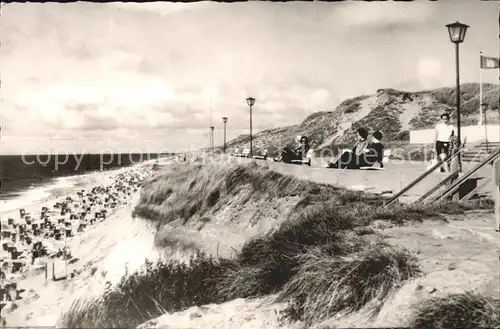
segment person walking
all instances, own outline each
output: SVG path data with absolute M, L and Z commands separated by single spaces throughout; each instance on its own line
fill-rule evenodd
M 447 172 L 450 170 L 448 164 L 444 162 L 444 161 L 450 153 L 451 141 L 455 133 L 455 129 L 450 123 L 450 117 L 448 113 L 444 113 L 441 115 L 441 119 L 439 123 L 437 123 L 434 129 L 435 153 L 438 159 L 443 163 L 442 167 L 442 171 Z

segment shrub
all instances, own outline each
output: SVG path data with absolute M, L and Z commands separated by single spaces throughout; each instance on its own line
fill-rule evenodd
M 339 312 L 349 313 L 360 309 L 370 301 L 374 299 L 383 301 L 390 291 L 406 280 L 417 275 L 419 271 L 416 261 L 408 252 L 397 250 L 383 243 L 378 242 L 353 256 L 347 257 L 340 257 L 332 256 L 318 248 L 312 249 L 298 257 L 301 267 L 298 273 L 288 282 L 280 296 L 280 300 L 290 302 L 284 313 L 284 317 L 293 320 L 301 319 L 310 324 L 328 318 Z
M 432 299 L 425 302 L 418 306 L 411 325 L 412 328 L 500 328 L 500 300 L 488 297 L 481 296 L 470 292 L 465 293 L 449 295 L 445 297 Z
M 237 266 L 233 261 L 223 260 L 216 260 L 199 253 L 187 264 L 176 261 L 154 263 L 146 262 L 144 269 L 122 279 L 120 283 L 97 300 L 89 302 L 76 301 L 62 319 L 62 326 L 69 328 L 134 328 L 140 324 L 152 318 L 157 317 L 167 312 L 179 311 L 193 306 L 226 301 L 217 292 L 218 286 L 227 271 L 233 269 Z

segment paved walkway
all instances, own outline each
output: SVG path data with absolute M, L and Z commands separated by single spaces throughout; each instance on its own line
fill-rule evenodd
M 351 189 L 390 195 L 398 192 L 426 171 L 426 164 L 422 162 L 390 162 L 385 165 L 385 170 L 344 170 L 323 168 L 327 161 L 319 161 L 316 158 L 311 167 L 306 166 L 278 163 L 271 160 L 266 161 L 262 160 L 254 160 L 258 164 L 267 165 L 272 169 L 283 174 L 293 175 L 299 178 L 319 183 L 335 185 Z M 413 202 L 445 178 L 447 173 L 433 173 L 404 194 L 400 199 L 401 202 Z M 491 177 L 491 167 L 487 166 L 478 172 L 475 176 L 480 177 Z M 474 164 L 464 164 L 463 170 L 466 172 L 475 166 Z M 248 162 L 252 160 L 243 158 L 232 158 L 232 161 Z M 487 184 L 483 189 L 491 190 L 491 184 Z

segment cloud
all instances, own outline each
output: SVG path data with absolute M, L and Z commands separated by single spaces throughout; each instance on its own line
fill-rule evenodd
M 101 115 L 97 113 L 87 113 L 83 115 L 83 121 L 80 128 L 84 130 L 88 130 L 92 131 L 97 130 L 114 130 L 120 127 L 120 124 L 116 118 L 111 116 Z
M 250 2 L 230 6 L 206 2 L 186 4 L 174 3 L 124 3 L 102 4 L 80 2 L 72 4 L 8 4 L 1 16 L 7 52 L 2 52 L 2 117 L 9 131 L 21 135 L 54 132 L 72 135 L 97 133 L 110 137 L 163 135 L 166 131 L 175 132 L 176 143 L 190 143 L 187 138 L 205 138 L 210 124 L 210 87 L 213 86 L 212 105 L 213 123 L 220 133 L 223 115 L 229 117 L 228 130 L 244 132 L 248 126 L 248 107 L 244 99 L 250 95 L 258 99 L 253 111 L 254 127 L 267 128 L 299 123 L 311 112 L 334 109 L 341 99 L 374 92 L 380 87 L 393 87 L 401 82 L 416 89 L 450 84 L 454 71 L 444 24 L 460 11 L 454 2 L 447 5 L 414 1 L 410 3 L 379 2 L 311 3 L 297 2 L 289 4 Z M 471 4 L 462 20 L 474 27 L 464 51 L 463 80 L 477 79 L 477 70 L 470 60 L 481 46 L 484 51 L 494 52 L 487 40 L 494 37 L 496 19 L 484 5 Z M 187 135 L 188 127 L 198 132 Z M 106 123 L 112 130 L 102 131 Z
M 430 58 L 426 57 L 419 60 L 417 66 L 417 78 L 421 88 L 428 89 L 438 87 L 443 85 L 444 81 L 442 71 L 442 65 L 440 59 Z
M 335 14 L 342 22 L 346 28 L 352 27 L 361 28 L 385 28 L 388 26 L 403 26 L 405 25 L 419 23 L 431 18 L 434 12 L 432 3 L 420 1 L 412 1 L 408 3 L 402 2 L 392 2 L 394 1 L 382 2 L 350 1 L 338 6 Z

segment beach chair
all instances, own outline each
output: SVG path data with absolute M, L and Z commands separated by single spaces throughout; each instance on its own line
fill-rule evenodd
M 14 273 L 18 272 L 22 270 L 22 268 L 26 266 L 26 260 L 24 259 L 17 259 L 15 260 L 11 260 L 12 264 L 12 273 Z

